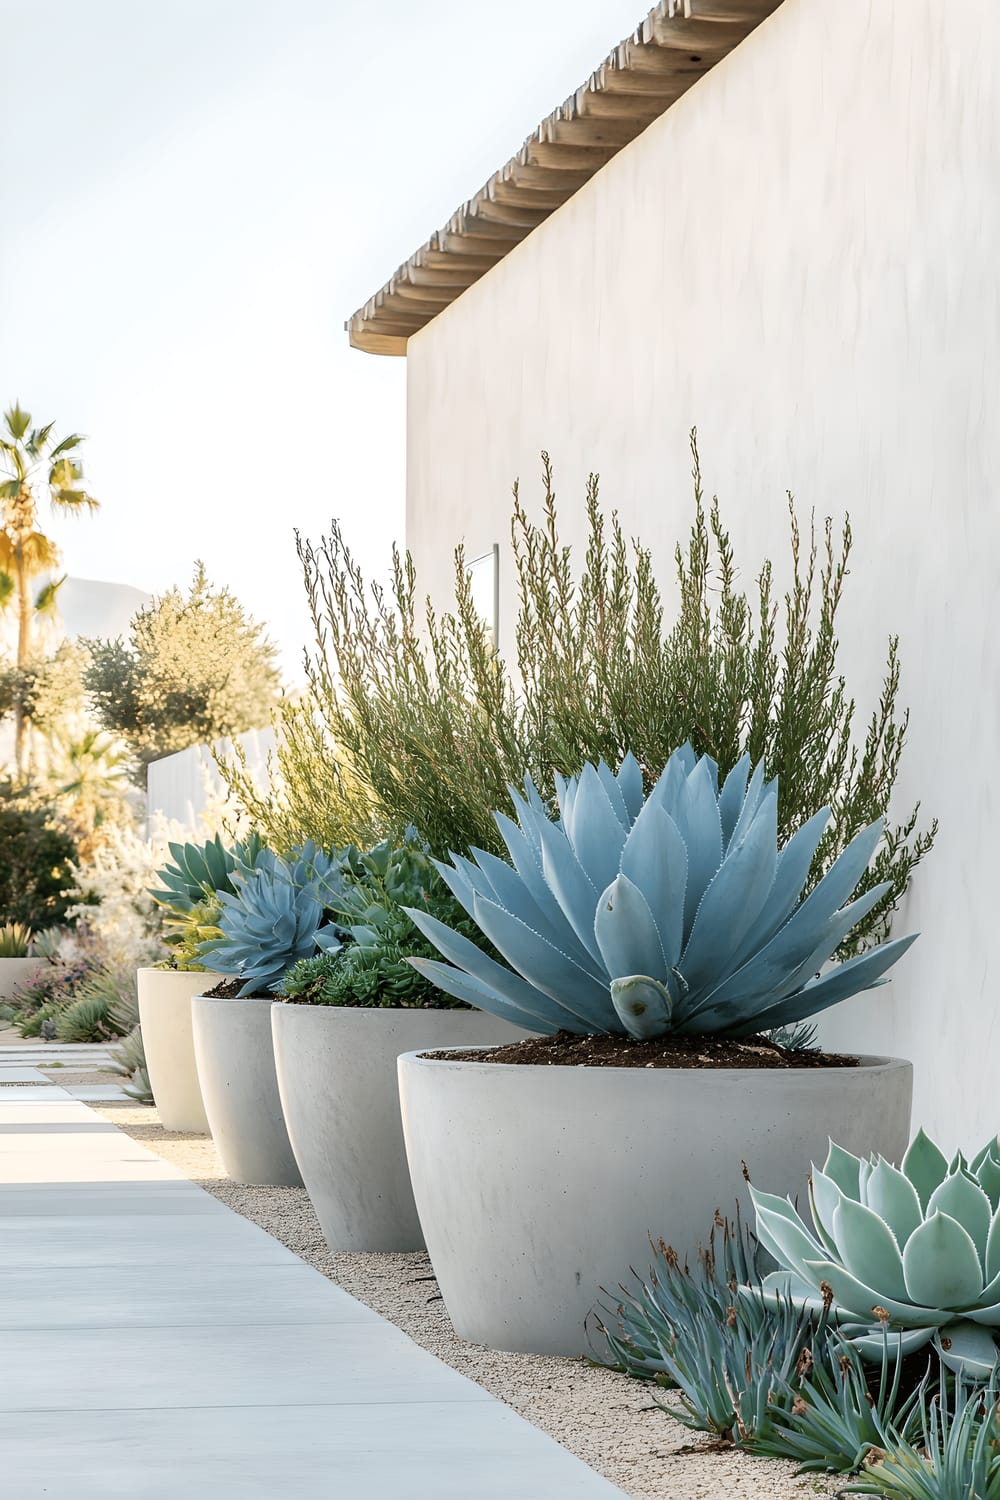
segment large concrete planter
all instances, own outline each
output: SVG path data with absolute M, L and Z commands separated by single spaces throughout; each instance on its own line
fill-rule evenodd
M 156 1107 L 164 1130 L 208 1134 L 209 1126 L 199 1083 L 194 1048 L 191 1007 L 192 997 L 213 986 L 220 977 L 213 974 L 142 968 L 137 971 L 138 1008 L 146 1064 Z
M 200 1085 L 212 1138 L 228 1177 L 243 1184 L 300 1186 L 302 1182 L 288 1139 L 277 1084 L 270 1024 L 271 998 L 210 998 L 200 994 L 191 1000 L 194 1047 Z
M 402 1117 L 415 1200 L 444 1302 L 460 1336 L 507 1350 L 573 1355 L 588 1352 L 584 1321 L 605 1287 L 611 1295 L 632 1267 L 643 1272 L 649 1263 L 649 1232 L 692 1257 L 708 1235 L 716 1207 L 731 1215 L 736 1200 L 748 1207 L 740 1162 L 745 1160 L 755 1186 L 779 1194 L 804 1195 L 810 1162 L 824 1160 L 830 1136 L 855 1154 L 877 1151 L 898 1162 L 909 1138 L 912 1067 L 905 1061 L 866 1056 L 858 1067 L 823 1070 L 659 1070 L 494 1064 L 425 1058 L 414 1052 L 398 1060 Z
M 448 1009 L 353 1008 L 286 1003 L 273 1006 L 271 1013 L 276 1069 L 284 1116 L 295 1157 L 328 1245 L 334 1250 L 371 1251 L 412 1251 L 425 1247 L 410 1182 L 399 1110 L 396 1060 L 406 1050 L 489 1045 L 515 1041 L 527 1034 L 483 1012 Z
M 21 986 L 35 973 L 47 965 L 47 960 L 36 957 L 2 957 L 0 961 L 0 1003 L 8 1001 Z

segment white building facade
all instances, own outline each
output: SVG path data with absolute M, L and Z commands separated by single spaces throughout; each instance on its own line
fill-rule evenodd
M 718 493 L 747 587 L 766 556 L 783 582 L 788 556 L 787 489 L 805 516 L 851 516 L 856 546 L 842 614 L 842 662 L 862 723 L 877 700 L 888 636 L 898 631 L 910 728 L 897 789 L 900 813 L 919 799 L 941 829 L 894 929 L 923 933 L 890 985 L 850 1001 L 823 1026 L 823 1039 L 846 1049 L 907 1055 L 915 1062 L 914 1119 L 949 1144 L 972 1148 L 1000 1127 L 1000 957 L 992 929 L 1000 902 L 1000 629 L 1000 8 L 971 0 L 783 0 L 754 30 L 470 286 L 408 337 L 407 536 L 422 587 L 445 605 L 451 595 L 452 547 L 463 538 L 472 557 L 500 543 L 499 646 L 510 649 L 515 597 L 509 554 L 510 485 L 520 475 L 522 499 L 533 502 L 542 447 L 554 461 L 565 541 L 582 542 L 584 479 L 599 470 L 603 500 L 658 556 L 668 598 L 674 544 L 688 533 L 692 511 L 687 430 L 697 424 L 706 489 Z

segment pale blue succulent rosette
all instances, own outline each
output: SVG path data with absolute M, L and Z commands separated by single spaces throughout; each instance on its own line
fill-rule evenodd
M 745 755 L 720 784 L 717 764 L 686 745 L 675 751 L 647 797 L 640 766 L 629 752 L 615 774 L 605 763 L 586 765 L 579 777 L 556 777 L 556 818 L 527 777 L 523 794 L 510 789 L 517 821 L 496 813 L 510 862 L 478 849 L 436 865 L 445 883 L 505 961 L 504 965 L 427 913 L 407 908 L 408 916 L 448 962 L 414 957 L 411 962 L 448 994 L 536 1032 L 617 1033 L 644 1039 L 669 1033 L 717 1033 L 738 1039 L 796 1024 L 849 996 L 884 982 L 885 973 L 913 941 L 912 935 L 888 942 L 820 973 L 855 925 L 889 892 L 889 884 L 877 885 L 850 901 L 882 835 L 880 820 L 857 835 L 808 894 L 803 893 L 831 809 L 822 809 L 778 847 L 778 785 Z
M 757 1237 L 783 1268 L 764 1279 L 764 1296 L 819 1308 L 831 1299 L 842 1330 L 866 1358 L 881 1359 L 887 1329 L 893 1334 L 889 1345 L 907 1354 L 932 1343 L 947 1367 L 969 1378 L 988 1379 L 999 1362 L 995 1333 L 1000 1326 L 1000 1146 L 993 1136 L 970 1163 L 960 1152 L 949 1162 L 937 1145 L 920 1130 L 908 1149 L 899 1170 L 883 1158 L 859 1159 L 833 1143 L 821 1172 L 814 1168 L 809 1186 L 813 1232 L 805 1225 L 790 1201 L 750 1188 L 757 1215 Z
M 207 940 L 198 950 L 216 972 L 241 978 L 240 998 L 275 990 L 294 963 L 321 951 L 338 952 L 345 934 L 338 925 L 327 920 L 327 911 L 343 889 L 342 859 L 328 854 L 310 841 L 284 859 L 267 849 L 259 850 L 252 865 L 237 862 L 233 875 L 233 892 L 217 891 L 222 910 L 219 919 L 221 938 Z

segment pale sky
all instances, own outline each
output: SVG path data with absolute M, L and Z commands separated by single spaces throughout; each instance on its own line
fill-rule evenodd
M 351 351 L 342 324 L 583 79 L 644 14 L 644 0 L 465 0 L 0 0 L 4 60 L 0 123 L 5 160 L 4 228 L 0 240 L 0 406 L 18 398 L 38 418 L 86 433 L 86 484 L 103 504 L 97 519 L 55 523 L 69 572 L 159 591 L 189 579 L 196 556 L 270 626 L 293 677 L 307 626 L 292 527 L 317 536 L 337 514 L 367 569 L 384 573 L 391 539 L 403 537 L 406 362 Z

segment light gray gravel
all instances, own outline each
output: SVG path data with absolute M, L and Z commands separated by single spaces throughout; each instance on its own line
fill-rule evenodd
M 251 1188 L 233 1184 L 224 1175 L 209 1138 L 165 1133 L 153 1108 L 115 1103 L 91 1107 L 131 1136 L 170 1161 L 231 1208 L 256 1223 L 314 1267 L 406 1332 L 414 1341 L 491 1392 L 637 1500 L 804 1500 L 811 1495 L 834 1495 L 836 1486 L 825 1480 L 795 1477 L 791 1464 L 752 1458 L 731 1449 L 716 1450 L 657 1407 L 652 1390 L 615 1372 L 589 1367 L 583 1361 L 499 1352 L 462 1341 L 451 1328 L 425 1254 L 333 1254 L 327 1248 L 305 1191 L 299 1188 Z

